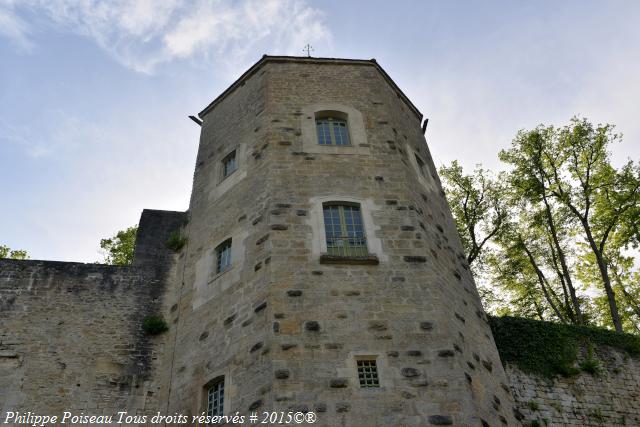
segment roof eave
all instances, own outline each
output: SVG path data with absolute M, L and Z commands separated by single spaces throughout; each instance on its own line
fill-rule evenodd
M 290 62 L 321 63 L 333 63 L 356 64 L 374 66 L 397 93 L 399 97 L 403 100 L 421 122 L 423 116 L 420 112 L 393 80 L 379 64 L 375 59 L 366 60 L 354 59 L 332 58 L 299 57 L 291 56 L 273 56 L 263 55 L 263 57 L 252 66 L 198 114 L 201 119 L 226 97 L 238 87 L 242 85 L 244 81 L 257 72 L 262 66 L 268 62 Z

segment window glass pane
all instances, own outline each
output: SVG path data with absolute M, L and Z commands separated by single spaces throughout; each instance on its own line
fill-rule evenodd
M 218 274 L 219 273 L 225 270 L 231 266 L 231 239 L 224 242 L 216 248 L 217 266 L 216 270 Z
M 333 129 L 335 140 L 335 145 L 350 145 L 349 141 L 347 127 L 346 122 L 341 120 L 339 121 L 333 121 Z
M 236 156 L 236 152 L 234 151 L 231 153 L 223 159 L 222 164 L 223 162 L 223 177 L 227 176 L 237 169 Z
M 331 143 L 330 128 L 330 124 L 328 120 L 324 119 L 316 121 L 316 125 L 318 137 L 318 143 L 321 145 L 330 145 Z
M 223 415 L 224 391 L 224 380 L 214 384 L 208 389 L 207 396 L 207 415 L 212 416 L 219 416 Z

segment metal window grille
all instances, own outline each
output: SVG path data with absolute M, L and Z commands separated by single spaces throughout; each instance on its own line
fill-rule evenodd
M 217 382 L 207 389 L 207 416 L 223 416 L 224 392 L 224 380 Z
M 229 175 L 237 169 L 236 155 L 236 151 L 235 150 L 229 154 L 222 160 L 223 166 L 223 178 L 227 177 Z
M 345 256 L 367 256 L 368 252 L 361 214 L 359 206 L 353 205 L 325 205 L 323 208 L 326 240 L 327 244 L 327 252 L 330 255 Z
M 221 244 L 216 248 L 217 262 L 217 267 L 216 271 L 219 273 L 225 270 L 231 266 L 231 254 L 232 240 L 228 239 Z
M 316 125 L 318 140 L 318 144 L 323 145 L 350 145 L 347 123 L 345 120 L 332 118 L 316 119 Z
M 361 387 L 379 387 L 379 380 L 377 366 L 375 358 L 370 360 L 357 360 L 357 367 L 359 382 Z

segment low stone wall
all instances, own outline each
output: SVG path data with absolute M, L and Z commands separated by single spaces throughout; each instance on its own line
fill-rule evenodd
M 532 374 L 527 374 L 513 366 L 509 365 L 506 370 L 513 396 L 520 411 L 524 417 L 523 424 L 529 426 L 640 426 L 640 358 L 629 357 L 624 353 L 608 347 L 594 347 L 594 357 L 600 361 L 600 368 L 597 374 L 583 373 L 569 377 L 559 377 L 553 380 L 544 379 Z

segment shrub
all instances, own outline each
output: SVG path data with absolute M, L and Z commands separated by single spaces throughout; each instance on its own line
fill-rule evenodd
M 180 251 L 182 248 L 186 243 L 187 239 L 186 237 L 182 237 L 179 231 L 175 231 L 170 234 L 170 235 L 167 242 L 167 247 L 175 251 L 176 252 Z
M 143 320 L 143 324 L 142 324 L 144 332 L 150 335 L 155 335 L 159 334 L 168 330 L 168 326 L 164 319 L 160 316 L 154 315 L 147 315 Z
M 594 375 L 599 373 L 600 369 L 600 364 L 599 360 L 593 357 L 593 345 L 590 343 L 588 343 L 587 348 L 587 354 L 586 359 L 579 363 L 580 369 L 584 371 Z

